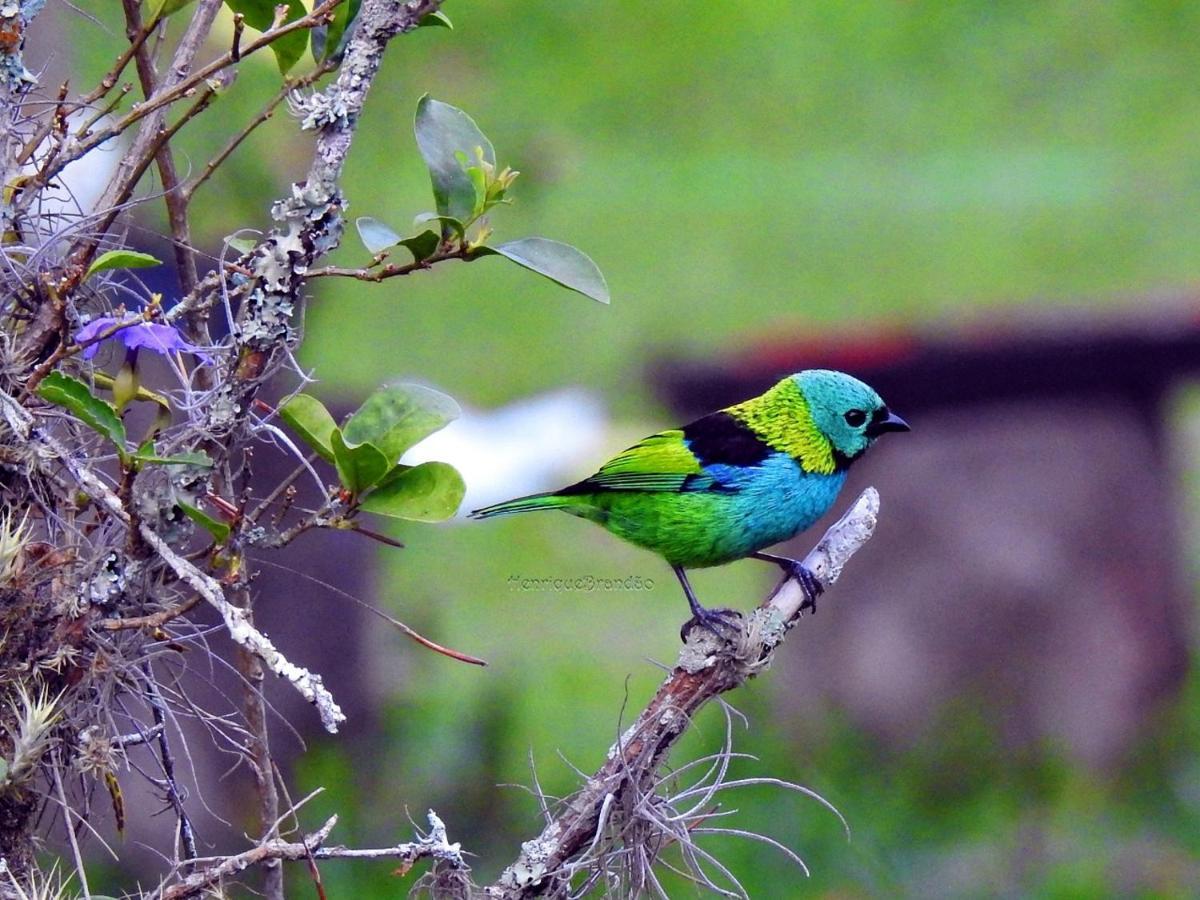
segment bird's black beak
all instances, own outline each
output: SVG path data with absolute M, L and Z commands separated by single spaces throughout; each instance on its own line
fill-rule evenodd
M 905 420 L 884 407 L 876 412 L 866 430 L 867 436 L 873 438 L 887 432 L 907 432 L 912 430 Z

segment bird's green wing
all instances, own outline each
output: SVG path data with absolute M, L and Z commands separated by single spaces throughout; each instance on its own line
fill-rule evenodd
M 578 493 L 600 490 L 666 491 L 705 490 L 713 486 L 714 480 L 703 468 L 700 462 L 684 442 L 683 430 L 668 430 L 650 436 L 611 459 L 594 475 L 563 492 Z

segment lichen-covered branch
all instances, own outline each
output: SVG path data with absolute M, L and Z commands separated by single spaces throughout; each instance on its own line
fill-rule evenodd
M 391 38 L 417 28 L 422 18 L 439 8 L 442 0 L 363 0 L 356 29 L 334 83 L 304 101 L 306 111 L 304 126 L 318 131 L 314 157 L 305 182 L 294 185 L 291 197 L 276 202 L 271 213 L 279 226 L 248 256 L 253 278 L 242 305 L 236 326 L 237 355 L 231 376 L 223 380 L 209 409 L 206 432 L 225 436 L 245 421 L 243 415 L 268 374 L 280 349 L 296 344 L 294 319 L 311 266 L 340 244 L 345 203 L 338 184 L 365 100 Z
M 256 656 L 272 672 L 287 680 L 310 703 L 316 707 L 324 727 L 329 733 L 336 733 L 345 716 L 331 694 L 324 686 L 321 676 L 290 662 L 265 635 L 255 628 L 245 612 L 226 599 L 219 583 L 176 552 L 160 535 L 143 523 L 140 527 L 140 535 L 147 545 L 179 578 L 219 612 L 232 640 Z M 82 463 L 71 458 L 65 448 L 48 438 L 42 440 L 59 456 L 86 493 L 106 508 L 109 513 L 128 526 L 131 521 L 118 496 Z
M 610 749 L 604 764 L 534 839 L 525 842 L 518 857 L 486 891 L 487 897 L 508 900 L 558 892 L 573 875 L 572 861 L 586 851 L 594 853 L 616 805 L 625 793 L 651 789 L 667 754 L 704 705 L 764 670 L 789 630 L 797 621 L 807 598 L 799 582 L 788 579 L 745 618 L 741 632 L 729 639 L 719 638 L 704 629 L 693 628 L 673 670 L 637 718 Z M 825 589 L 837 580 L 849 559 L 873 534 L 879 510 L 879 497 L 874 488 L 867 488 L 803 561 Z
M 330 733 L 336 733 L 340 723 L 345 721 L 345 715 L 323 684 L 321 676 L 290 662 L 273 644 L 268 638 L 255 628 L 245 612 L 225 599 L 218 583 L 177 554 L 164 540 L 146 526 L 142 526 L 142 535 L 146 542 L 181 579 L 196 591 L 221 614 L 226 628 L 232 640 L 252 653 L 272 672 L 290 682 L 305 699 L 316 707 L 323 726 Z

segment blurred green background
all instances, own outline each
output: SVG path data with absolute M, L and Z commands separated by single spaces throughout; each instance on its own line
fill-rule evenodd
M 425 28 L 396 42 L 370 99 L 344 181 L 352 216 L 373 215 L 400 229 L 431 204 L 427 175 L 411 137 L 412 110 L 423 92 L 467 110 L 496 145 L 499 161 L 521 170 L 514 206 L 493 216 L 498 238 L 542 234 L 581 246 L 606 272 L 614 302 L 604 307 L 496 260 L 450 265 L 380 285 L 314 283 L 302 359 L 322 382 L 317 393 L 353 402 L 389 377 L 419 378 L 481 408 L 573 384 L 598 393 L 615 417 L 617 435 L 591 462 L 672 421 L 645 383 L 645 366 L 663 352 L 696 357 L 733 352 L 770 333 L 812 338 L 886 324 L 939 329 L 1012 304 L 1108 304 L 1123 295 L 1194 284 L 1200 271 L 1200 4 L 1181 2 L 769 2 L 729 4 L 462 0 L 446 4 L 455 30 Z M 476 877 L 489 880 L 540 827 L 535 801 L 509 784 L 528 784 L 530 754 L 548 793 L 566 795 L 578 780 L 564 760 L 589 771 L 661 677 L 648 660 L 673 661 L 684 605 L 663 563 L 565 516 L 396 530 L 409 549 L 385 555 L 381 602 L 407 623 L 491 663 L 475 671 L 387 637 L 403 675 L 388 687 L 381 742 L 367 757 L 319 737 L 301 763 L 296 794 L 326 784 L 309 815 L 339 811 L 346 844 L 395 842 L 432 806 L 477 859 Z M 780 722 L 773 672 L 729 698 L 751 721 L 736 733 L 740 775 L 773 773 L 817 789 L 847 816 L 853 837 L 811 799 L 760 788 L 743 792 L 730 825 L 766 832 L 797 850 L 813 869 L 809 880 L 769 846 L 730 839 L 708 844 L 756 896 L 1008 895 L 1017 896 L 1185 895 L 1193 890 L 1200 841 L 1200 685 L 1194 675 L 1119 769 L 1090 772 L 1048 746 L 1010 752 L 983 710 L 953 703 L 915 746 L 895 747 L 856 729 L 833 707 L 820 723 Z M 282 114 L 235 155 L 223 186 L 197 198 L 198 234 L 212 253 L 236 227 L 267 227 L 266 205 L 306 170 L 311 142 Z M 586 595 L 509 592 L 506 578 L 594 572 L 653 577 L 654 592 Z M 323 865 L 329 897 L 398 896 L 407 886 L 382 865 Z M 752 563 L 698 576 L 702 595 L 747 605 L 772 578 Z M 266 58 L 248 63 L 222 103 L 232 122 L 255 111 L 279 77 Z M 711 709 L 674 758 L 679 763 L 720 746 L 724 721 Z M 227 137 L 212 124 L 188 136 L 196 165 Z M 351 232 L 334 261 L 361 265 L 366 256 Z M 90 45 L 78 65 L 96 72 L 112 55 Z M 804 627 L 782 652 L 805 653 Z M 931 886 L 929 871 L 965 873 Z M 68 28 L 94 27 L 64 13 Z

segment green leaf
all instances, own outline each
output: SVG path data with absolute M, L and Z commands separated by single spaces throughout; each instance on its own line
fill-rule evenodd
M 258 242 L 255 238 L 246 237 L 242 237 L 234 235 L 229 235 L 224 238 L 224 243 L 237 252 L 243 254 L 250 252 L 257 246 Z
M 441 27 L 453 30 L 453 24 L 447 15 L 439 10 L 435 10 L 422 18 L 418 23 L 418 27 Z
M 7 778 L 9 769 L 9 765 L 6 759 L 0 757 L 0 783 L 3 783 Z
M 315 60 L 322 61 L 328 58 L 338 59 L 348 43 L 350 27 L 358 16 L 362 0 L 346 0 L 333 9 L 333 18 L 329 25 L 312 29 L 312 53 Z
M 416 228 L 426 223 L 436 221 L 440 223 L 443 237 L 448 237 L 451 230 L 461 239 L 465 237 L 466 227 L 462 221 L 454 217 L 430 212 L 425 212 L 417 215 L 414 219 L 413 223 Z
M 332 433 L 332 443 L 334 454 L 334 462 L 342 485 L 353 494 L 360 494 L 381 480 L 388 471 L 391 466 L 385 454 L 371 443 L 364 443 L 350 447 L 339 430 Z
M 364 499 L 360 508 L 373 513 L 408 520 L 430 522 L 442 521 L 454 515 L 460 505 L 465 492 L 465 486 L 462 477 L 454 467 L 444 462 L 426 462 L 414 467 L 396 467 L 402 471 L 388 479 Z
M 144 19 L 146 23 L 152 23 L 161 18 L 169 16 L 190 4 L 195 0 L 148 0 Z
M 426 230 L 420 234 L 398 242 L 412 252 L 415 261 L 420 262 L 432 256 L 442 242 L 440 236 L 432 230 Z
M 331 463 L 336 462 L 332 442 L 332 436 L 338 429 L 335 421 L 327 409 L 314 397 L 304 394 L 298 394 L 289 399 L 279 410 L 280 417 L 305 443 L 327 461 Z
M 365 216 L 357 218 L 355 223 L 360 239 L 368 251 L 373 254 L 377 254 L 401 242 L 401 237 L 386 224 L 374 218 Z
M 505 243 L 495 247 L 481 247 L 476 252 L 481 255 L 498 254 L 565 287 L 574 290 L 602 303 L 609 303 L 610 295 L 605 279 L 596 264 L 584 253 L 571 245 L 540 237 L 528 237 Z
M 177 502 L 177 504 L 187 517 L 202 527 L 211 534 L 218 544 L 224 544 L 228 539 L 231 532 L 230 525 L 212 517 L 198 508 L 184 502 Z
M 384 387 L 372 394 L 343 427 L 343 436 L 348 447 L 370 443 L 384 454 L 389 466 L 393 466 L 404 452 L 426 437 L 444 427 L 460 415 L 460 409 L 453 399 L 435 390 L 417 384 L 397 384 Z
M 235 13 L 241 13 L 244 17 L 246 25 L 261 32 L 267 32 L 274 22 L 275 0 L 225 0 L 226 5 Z M 307 47 L 309 38 L 305 29 L 298 29 L 270 43 L 270 46 L 275 55 L 280 72 L 285 75 L 302 57 Z M 287 0 L 288 11 L 284 24 L 301 18 L 308 13 L 302 0 Z
M 148 451 L 141 448 L 130 457 L 137 462 L 147 464 L 176 465 L 190 465 L 210 468 L 214 465 L 208 454 L 202 451 L 187 452 L 167 457 L 158 456 L 153 451 L 152 446 Z
M 67 409 L 83 422 L 113 443 L 123 455 L 126 451 L 126 432 L 122 421 L 111 404 L 93 395 L 85 383 L 58 371 L 53 371 L 46 376 L 38 386 L 37 392 L 43 399 Z
M 495 155 L 492 145 L 468 115 L 455 107 L 435 100 L 425 94 L 418 103 L 414 126 L 417 143 L 430 172 L 436 207 L 439 214 L 450 216 L 465 222 L 473 216 L 476 194 L 474 185 L 457 155 L 461 153 L 471 160 L 477 160 L 476 148 L 481 148 L 484 160 L 495 165 Z
M 85 280 L 98 272 L 120 268 L 146 268 L 160 265 L 162 261 L 149 254 L 131 250 L 119 249 L 105 252 L 95 259 L 85 274 Z

